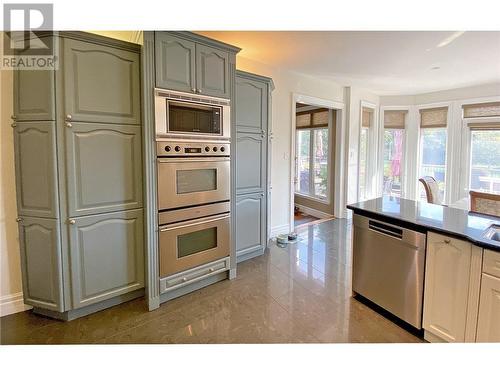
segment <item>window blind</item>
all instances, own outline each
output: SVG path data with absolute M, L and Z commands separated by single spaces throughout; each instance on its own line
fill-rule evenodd
M 328 127 L 329 117 L 329 109 L 317 109 L 310 111 L 297 113 L 296 118 L 296 127 L 302 129 L 307 128 L 311 128 Z
M 473 130 L 500 130 L 500 122 L 486 122 L 484 123 L 468 123 L 468 127 L 472 129 Z
M 447 126 L 447 119 L 448 107 L 441 107 L 443 108 L 438 108 L 420 109 L 420 115 L 421 119 L 420 126 L 423 128 L 439 128 Z
M 466 105 L 463 106 L 463 112 L 464 118 L 487 117 L 500 116 L 500 102 L 492 102 L 490 103 L 482 103 Z
M 384 128 L 403 129 L 405 128 L 405 118 L 407 111 L 408 110 L 388 110 L 384 111 Z
M 363 107 L 362 112 L 362 122 L 361 120 L 362 127 L 369 128 L 371 125 L 373 121 L 372 122 L 373 114 L 374 112 L 372 108 L 367 108 Z

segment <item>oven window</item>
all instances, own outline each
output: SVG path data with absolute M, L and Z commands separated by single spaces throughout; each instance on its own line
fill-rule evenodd
M 221 116 L 222 109 L 220 107 L 216 107 L 197 105 L 193 105 L 186 103 L 182 103 L 169 101 L 167 105 L 168 121 L 168 127 L 170 132 L 195 133 L 213 134 L 220 135 L 221 131 L 220 127 L 222 114 Z
M 180 235 L 177 238 L 178 259 L 180 258 L 194 254 L 211 249 L 216 248 L 217 246 L 217 227 L 214 227 L 205 229 Z
M 183 170 L 176 170 L 176 182 L 177 194 L 187 194 L 191 193 L 217 190 L 217 169 L 205 169 Z

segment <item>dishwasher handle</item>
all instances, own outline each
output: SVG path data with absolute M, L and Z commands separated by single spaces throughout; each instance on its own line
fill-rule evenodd
M 403 237 L 403 229 L 398 227 L 391 226 L 383 223 L 371 220 L 369 220 L 368 226 L 371 230 L 390 236 L 401 240 Z

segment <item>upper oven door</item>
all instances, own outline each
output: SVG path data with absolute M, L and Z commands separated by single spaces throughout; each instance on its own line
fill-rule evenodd
M 201 158 L 158 158 L 157 168 L 158 178 L 158 209 L 161 210 L 184 207 L 221 201 L 230 200 L 230 162 L 228 157 L 203 157 Z

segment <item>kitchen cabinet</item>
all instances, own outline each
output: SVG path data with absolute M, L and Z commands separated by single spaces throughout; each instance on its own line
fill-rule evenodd
M 481 288 L 476 339 L 477 342 L 500 342 L 500 253 L 488 250 L 484 250 L 483 265 L 483 271 L 481 281 Z
M 472 246 L 469 242 L 431 232 L 428 232 L 427 245 L 424 300 L 423 328 L 427 331 L 441 339 L 450 342 L 464 342 L 466 329 L 468 296 L 472 250 Z
M 70 245 L 72 253 L 71 261 L 73 306 L 77 308 L 93 304 L 109 298 L 123 294 L 128 291 L 133 291 L 144 286 L 143 240 L 142 235 L 143 228 L 142 209 L 79 217 L 72 220 L 69 226 Z
M 181 32 L 155 32 L 155 64 L 156 70 L 155 77 L 156 87 L 160 88 L 225 98 L 230 98 L 230 55 L 234 47 L 228 51 L 227 46 L 219 42 L 220 47 L 206 44 L 206 40 L 202 41 L 193 34 L 188 34 Z
M 60 312 L 64 311 L 63 306 L 62 276 L 60 234 L 59 223 L 58 219 L 53 219 L 30 217 L 21 217 L 18 219 L 19 229 L 19 241 L 21 253 L 21 259 L 23 286 L 23 294 L 25 303 L 34 306 L 39 306 L 46 309 Z
M 56 35 L 44 37 L 57 39 L 60 70 L 40 72 L 19 71 L 14 76 L 14 90 L 17 96 L 13 119 L 16 177 L 24 295 L 25 303 L 34 306 L 36 312 L 60 319 L 69 320 L 139 296 L 144 287 L 143 261 L 142 136 L 140 99 L 140 49 L 138 45 L 80 32 L 61 32 Z
M 270 134 L 270 98 L 273 85 L 271 78 L 259 76 L 237 70 L 236 77 L 236 115 L 235 128 L 233 140 L 235 153 L 235 183 L 236 187 L 235 196 L 236 201 L 235 210 L 235 241 L 237 261 L 242 261 L 262 254 L 267 245 L 268 237 L 269 203 L 270 195 L 269 160 L 271 140 Z
M 58 217 L 58 190 L 56 144 L 56 127 L 54 121 L 32 121 L 28 122 L 14 122 L 14 142 L 17 197 L 17 208 L 19 216 L 28 216 L 52 218 Z

